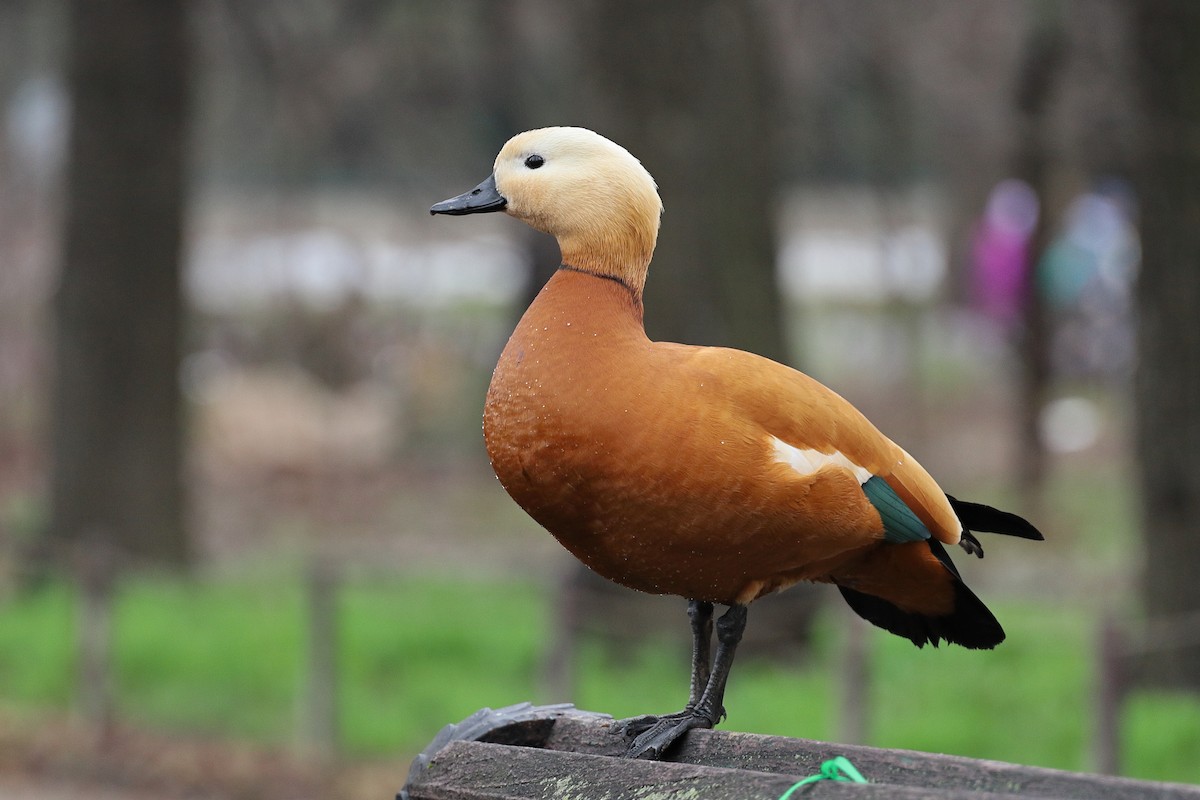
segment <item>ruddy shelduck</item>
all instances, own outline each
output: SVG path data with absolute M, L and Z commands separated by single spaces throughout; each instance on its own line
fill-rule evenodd
M 483 426 L 487 450 L 499 481 L 519 505 L 594 572 L 635 590 L 686 597 L 694 638 L 690 700 L 681 712 L 626 721 L 630 756 L 655 759 L 691 728 L 712 728 L 724 715 L 722 696 L 751 601 L 803 580 L 835 584 L 857 615 L 920 646 L 946 641 L 970 648 L 992 648 L 1006 636 L 991 612 L 964 584 L 943 546 L 957 544 L 978 557 L 984 553 L 972 530 L 1042 539 L 1033 525 L 1015 515 L 949 497 L 912 456 L 885 436 L 841 396 L 793 368 L 738 350 L 650 341 L 643 329 L 643 290 L 663 211 L 653 178 L 627 150 L 588 129 L 555 126 L 521 133 L 503 145 L 490 176 L 473 190 L 433 206 L 430 213 L 456 215 L 503 211 L 558 239 L 562 264 L 525 312 L 498 361 L 486 398 Z M 712 653 L 713 603 L 729 607 L 715 624 L 717 645 Z

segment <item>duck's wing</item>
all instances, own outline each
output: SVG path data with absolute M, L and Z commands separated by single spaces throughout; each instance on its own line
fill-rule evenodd
M 696 348 L 693 355 L 695 368 L 719 383 L 737 413 L 771 440 L 766 456 L 788 464 L 803 472 L 832 466 L 850 471 L 879 513 L 889 540 L 899 542 L 933 538 L 946 544 L 958 544 L 963 528 L 945 493 L 917 460 L 878 430 L 866 417 L 840 395 L 803 373 L 773 361 L 741 351 L 723 348 Z

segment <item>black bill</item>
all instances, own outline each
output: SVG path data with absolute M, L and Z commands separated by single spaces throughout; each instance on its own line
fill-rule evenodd
M 468 192 L 433 205 L 430 209 L 431 214 L 461 215 L 502 211 L 506 206 L 507 200 L 497 192 L 494 173 L 473 189 Z

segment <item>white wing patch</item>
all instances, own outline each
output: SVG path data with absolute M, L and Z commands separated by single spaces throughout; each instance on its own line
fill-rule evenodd
M 790 467 L 798 473 L 805 476 L 810 475 L 827 466 L 841 466 L 851 471 L 860 484 L 864 484 L 873 476 L 870 471 L 854 463 L 839 451 L 824 453 L 814 449 L 797 448 L 773 436 L 770 441 L 777 461 Z

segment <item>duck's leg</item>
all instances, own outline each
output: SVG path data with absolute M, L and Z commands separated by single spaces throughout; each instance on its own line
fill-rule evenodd
M 708 664 L 709 637 L 705 636 L 703 646 L 700 645 L 700 634 L 696 635 L 693 656 L 692 697 L 684 711 L 657 718 L 643 718 L 648 725 L 625 726 L 626 734 L 634 736 L 627 752 L 629 758 L 658 759 L 679 738 L 692 728 L 712 728 L 724 717 L 723 696 L 735 653 L 745 628 L 747 617 L 746 605 L 733 605 L 716 623 L 718 647 L 710 670 Z M 707 607 L 707 622 L 702 608 L 693 617 L 693 632 L 703 629 L 711 631 L 712 604 Z
M 645 715 L 624 720 L 619 723 L 621 732 L 629 738 L 635 738 L 663 719 L 684 717 L 690 713 L 698 704 L 708 683 L 712 669 L 712 657 L 711 644 L 713 629 L 713 603 L 691 599 L 688 604 L 688 613 L 693 637 L 689 700 L 684 710 L 666 715 Z
M 714 606 L 710 602 L 691 600 L 688 605 L 688 612 L 693 638 L 689 700 L 686 709 L 693 709 L 699 703 L 710 678 L 712 667 L 711 643 L 713 631 L 713 620 Z

